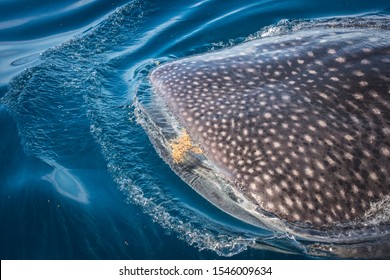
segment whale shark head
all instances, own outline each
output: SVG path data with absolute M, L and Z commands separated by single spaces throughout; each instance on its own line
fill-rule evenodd
M 365 220 L 376 211 L 376 206 L 389 197 L 390 187 L 390 32 L 385 30 L 341 29 L 300 31 L 289 35 L 259 39 L 243 43 L 231 48 L 194 56 L 163 64 L 152 71 L 150 80 L 157 94 L 187 133 L 235 190 L 260 209 L 292 224 L 306 225 L 316 229 L 324 229 L 337 225 L 344 225 Z

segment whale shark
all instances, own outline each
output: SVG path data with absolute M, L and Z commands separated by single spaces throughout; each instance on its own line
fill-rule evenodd
M 341 238 L 340 229 L 351 229 L 346 238 L 360 229 L 365 229 L 374 220 L 381 233 L 388 233 L 390 185 L 390 31 L 384 29 L 340 28 L 302 30 L 283 35 L 254 39 L 232 47 L 179 59 L 162 64 L 153 69 L 149 77 L 155 96 L 162 100 L 164 111 L 171 116 L 181 129 L 176 139 L 171 140 L 167 160 L 174 170 L 184 169 L 179 175 L 204 197 L 223 210 L 250 223 L 266 225 L 272 229 L 283 229 L 302 236 L 318 236 L 313 240 L 320 240 L 324 233 L 328 237 L 333 231 L 335 238 Z M 201 157 L 206 160 L 218 176 L 205 180 L 193 179 L 186 180 L 185 175 L 195 171 Z M 222 183 L 231 186 L 216 192 L 212 190 Z M 196 177 L 206 177 L 201 171 Z

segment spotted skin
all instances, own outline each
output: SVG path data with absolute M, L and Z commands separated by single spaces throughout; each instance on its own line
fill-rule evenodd
M 150 79 L 155 89 L 194 140 L 199 143 L 207 156 L 220 169 L 239 191 L 261 208 L 291 222 L 306 223 L 319 228 L 360 219 L 370 209 L 370 205 L 384 198 L 390 191 L 390 32 L 381 30 L 345 29 L 337 29 L 329 31 L 301 31 L 291 35 L 258 39 L 238 45 L 232 48 L 179 60 L 157 67 L 151 74 Z

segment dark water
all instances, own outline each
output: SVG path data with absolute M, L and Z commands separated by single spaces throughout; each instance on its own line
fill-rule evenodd
M 360 1 L 344 0 L 324 1 L 294 0 L 228 1 L 224 0 L 196 1 L 107 1 L 103 0 L 55 1 L 0 0 L 0 132 L 0 259 L 216 259 L 220 258 L 247 259 L 297 259 L 310 258 L 302 247 L 290 237 L 259 230 L 234 219 L 212 206 L 181 181 L 159 157 L 135 117 L 133 101 L 137 93 L 137 85 L 157 63 L 226 46 L 251 36 L 266 26 L 277 24 L 281 19 L 311 19 L 352 15 L 389 16 L 390 1 Z M 276 239 L 280 251 L 270 250 L 263 246 L 273 246 Z M 282 249 L 296 254 L 283 253 Z

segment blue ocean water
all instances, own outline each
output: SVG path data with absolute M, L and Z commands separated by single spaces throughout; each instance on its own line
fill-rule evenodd
M 208 203 L 181 180 L 157 154 L 134 114 L 134 101 L 139 83 L 157 63 L 231 45 L 255 34 L 264 27 L 277 24 L 283 19 L 314 19 L 330 17 L 373 15 L 389 16 L 390 1 L 379 0 L 365 1 L 340 0 L 334 1 L 284 0 L 232 1 L 228 0 L 168 1 L 83 0 L 55 1 L 0 0 L 0 152 L 0 259 L 7 259 L 295 259 L 312 258 L 293 238 L 263 231 L 232 218 Z

